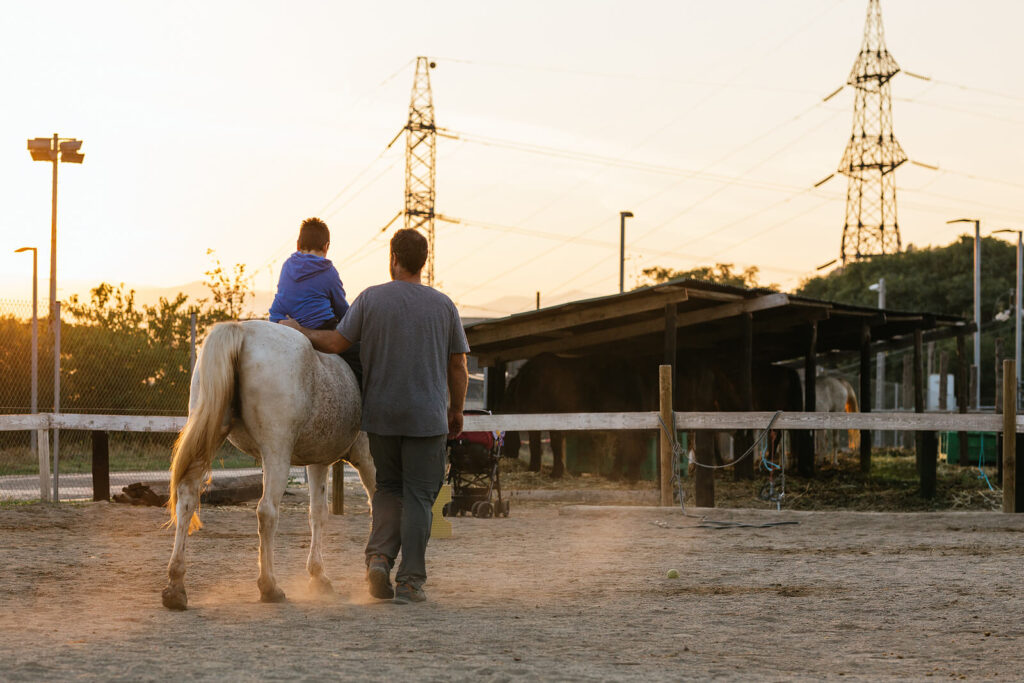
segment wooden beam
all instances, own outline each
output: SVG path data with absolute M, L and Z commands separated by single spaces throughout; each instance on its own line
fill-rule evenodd
M 497 361 L 505 361 L 531 357 L 546 352 L 562 352 L 581 349 L 614 341 L 620 341 L 659 332 L 664 329 L 664 320 L 660 317 L 650 320 L 596 331 L 580 333 L 570 338 L 540 342 L 492 352 L 471 353 L 480 359 L 481 364 L 490 365 Z M 686 327 L 763 310 L 785 306 L 789 300 L 788 295 L 779 293 L 695 310 L 676 315 L 677 327 Z
M 1017 394 L 1015 361 L 1007 359 L 1003 364 L 1003 415 L 1003 442 L 1002 461 L 1003 481 L 1002 485 L 1003 495 L 1003 512 L 1008 513 L 1024 512 L 1018 505 L 1017 485 L 1016 436 L 1014 425 L 1016 421 L 1017 401 Z
M 672 466 L 672 445 L 675 439 L 673 413 L 673 403 L 672 366 L 662 364 L 659 368 L 659 402 L 660 406 L 659 457 L 660 500 L 662 507 L 670 507 L 673 503 L 673 494 L 672 485 L 674 478 L 674 474 Z
M 109 441 L 107 431 L 92 431 L 91 435 L 92 447 L 91 467 L 92 477 L 93 501 L 110 501 L 110 493 Z
M 539 313 L 523 314 L 521 320 L 511 318 L 472 325 L 465 330 L 471 347 L 506 341 L 518 337 L 525 337 L 563 331 L 570 327 L 603 321 L 622 316 L 662 309 L 667 305 L 687 301 L 688 289 L 676 289 L 644 297 L 634 296 L 624 298 L 612 297 L 605 303 L 591 303 L 581 310 L 548 309 Z
M 65 429 L 137 432 L 179 432 L 184 426 L 187 418 L 183 417 L 95 415 L 81 414 L 61 413 L 52 415 L 52 427 L 58 429 Z
M 816 388 L 818 328 L 816 323 L 811 323 L 807 331 L 807 344 L 805 353 L 804 374 L 804 385 L 805 389 L 804 404 L 805 411 L 812 412 L 816 410 Z M 814 476 L 815 446 L 814 431 L 808 431 L 798 435 L 802 442 L 802 446 L 798 453 L 797 470 L 801 476 L 810 477 Z
M 741 317 L 741 337 L 738 350 L 740 409 L 746 411 L 753 411 L 753 317 L 751 313 L 744 313 Z M 746 457 L 734 464 L 734 480 L 754 479 L 754 457 Z M 737 457 L 746 452 L 753 442 L 750 430 L 744 430 L 737 433 L 734 440 L 736 451 L 733 456 Z
M 776 419 L 773 429 L 847 430 L 852 429 L 906 431 L 955 431 L 959 430 L 1000 432 L 1003 427 L 1002 416 L 989 413 L 973 413 L 962 415 L 951 413 L 840 413 L 782 412 Z M 518 431 L 659 430 L 658 412 L 633 412 L 629 413 L 563 413 L 496 415 L 466 415 L 464 427 L 466 431 Z M 706 430 L 719 431 L 741 429 L 764 430 L 776 413 L 771 411 L 751 412 L 675 412 L 676 430 Z M 1024 416 L 1017 416 L 1017 432 L 1024 432 Z
M 331 513 L 334 515 L 344 515 L 344 462 L 339 460 L 331 466 L 331 494 L 330 499 Z
M 31 431 L 46 430 L 50 428 L 51 422 L 49 413 L 38 413 L 34 414 L 21 414 L 0 416 L 0 432 L 7 431 Z
M 38 461 L 39 465 L 40 496 L 42 501 L 47 502 L 51 500 L 50 458 L 49 441 L 49 430 L 40 428 L 37 432 Z

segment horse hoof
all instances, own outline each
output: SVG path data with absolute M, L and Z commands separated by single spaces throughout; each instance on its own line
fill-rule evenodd
M 309 584 L 310 592 L 321 595 L 330 595 L 334 593 L 334 590 L 330 580 L 324 577 L 311 577 Z
M 165 608 L 173 610 L 185 610 L 187 607 L 187 596 L 183 587 L 177 587 L 169 585 L 162 590 L 162 602 Z
M 266 603 L 277 603 L 284 602 L 286 599 L 285 592 L 276 586 L 272 591 L 261 592 L 260 601 Z

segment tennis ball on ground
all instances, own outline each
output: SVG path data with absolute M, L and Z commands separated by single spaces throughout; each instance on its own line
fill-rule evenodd
M 679 572 L 675 569 L 669 569 L 666 575 L 668 579 L 675 579 L 679 578 Z

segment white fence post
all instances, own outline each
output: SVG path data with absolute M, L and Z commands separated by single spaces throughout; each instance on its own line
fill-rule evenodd
M 57 300 L 55 304 L 54 337 L 54 373 L 53 406 L 54 414 L 60 414 L 60 366 L 61 344 L 61 302 Z M 52 442 L 52 499 L 53 503 L 59 503 L 59 428 L 54 424 Z
M 49 449 L 49 434 L 47 429 L 40 429 L 33 432 L 37 437 L 38 458 L 40 489 L 40 497 L 43 502 L 47 502 L 51 501 L 50 480 Z

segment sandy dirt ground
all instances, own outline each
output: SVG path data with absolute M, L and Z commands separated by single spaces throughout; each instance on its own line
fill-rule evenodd
M 351 489 L 348 515 L 330 519 L 325 560 L 338 593 L 326 598 L 307 593 L 304 563 L 309 540 L 303 494 L 287 496 L 277 543 L 277 567 L 289 602 L 267 606 L 256 601 L 256 519 L 252 506 L 204 509 L 205 526 L 189 545 L 189 611 L 172 613 L 159 604 L 172 538 L 160 509 L 94 504 L 0 508 L 0 679 L 8 681 L 73 679 L 152 680 L 174 677 L 203 680 L 630 680 L 1023 678 L 1024 674 L 1024 517 L 990 513 L 870 513 L 713 510 L 712 518 L 747 522 L 798 521 L 799 525 L 714 530 L 691 527 L 698 521 L 667 509 L 514 502 L 510 519 L 456 519 L 454 538 L 430 543 L 428 603 L 404 607 L 372 600 L 364 591 L 362 549 L 368 527 L 365 502 Z M 681 578 L 665 578 L 674 567 Z

